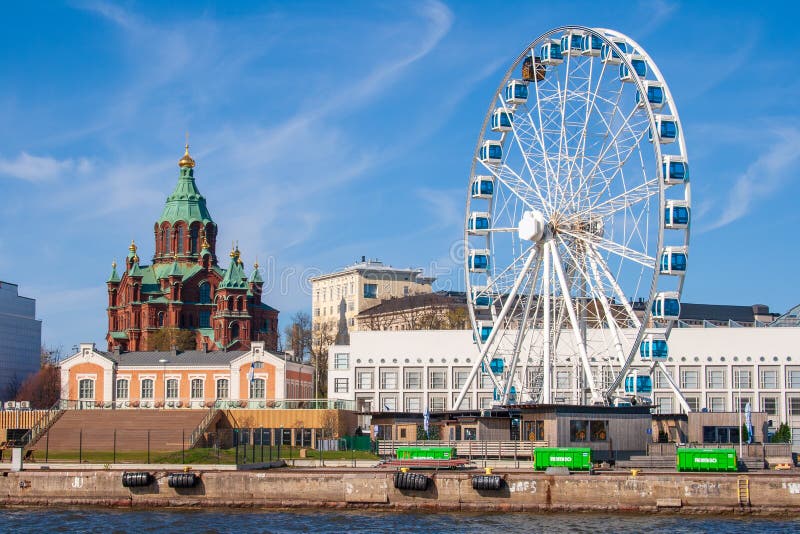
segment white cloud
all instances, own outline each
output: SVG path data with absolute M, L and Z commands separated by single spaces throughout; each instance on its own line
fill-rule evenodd
M 0 158 L 0 175 L 30 182 L 46 182 L 60 179 L 63 175 L 78 174 L 88 174 L 92 169 L 92 163 L 85 158 L 60 160 L 50 157 L 33 156 L 23 151 L 14 159 Z
M 747 167 L 744 173 L 737 178 L 729 193 L 723 209 L 717 220 L 707 226 L 700 229 L 701 232 L 717 229 L 736 221 L 750 212 L 754 204 L 778 191 L 790 178 L 800 162 L 800 130 L 795 128 L 770 131 L 773 140 L 766 151 Z

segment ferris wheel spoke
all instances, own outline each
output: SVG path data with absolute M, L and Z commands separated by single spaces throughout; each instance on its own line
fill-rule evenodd
M 614 340 L 615 352 L 619 363 L 621 367 L 625 365 L 625 356 L 616 318 L 613 313 L 605 293 L 602 289 L 604 285 L 598 273 L 596 261 L 591 255 L 587 255 L 592 273 L 590 280 L 594 280 L 598 289 L 594 292 L 600 300 L 605 314 L 607 324 Z
M 593 235 L 589 236 L 580 232 L 573 232 L 564 230 L 563 233 L 582 241 L 588 245 L 592 245 L 605 250 L 623 258 L 640 264 L 645 267 L 652 268 L 655 263 L 655 258 L 614 241 L 606 239 L 603 237 Z
M 650 198 L 659 194 L 659 183 L 657 179 L 651 179 L 611 198 L 609 198 L 600 203 L 595 204 L 575 213 L 574 220 L 578 221 L 589 217 L 605 219 L 612 216 L 621 211 L 631 207 Z
M 613 291 L 615 297 L 623 307 L 627 314 L 629 322 L 637 328 L 641 328 L 641 322 L 629 303 L 626 296 L 611 273 L 608 269 L 603 259 L 593 247 L 589 247 L 587 252 L 595 261 L 596 265 L 606 279 Z

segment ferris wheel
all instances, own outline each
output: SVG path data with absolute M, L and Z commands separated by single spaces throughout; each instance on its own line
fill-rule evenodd
M 680 313 L 680 297 L 688 260 L 690 213 L 689 169 L 683 132 L 675 103 L 662 74 L 643 48 L 630 38 L 613 30 L 568 26 L 548 31 L 523 50 L 513 62 L 492 98 L 473 157 L 466 209 L 464 244 L 467 300 L 475 341 L 480 354 L 453 407 L 458 410 L 479 373 L 491 381 L 496 402 L 504 404 L 527 402 L 552 403 L 561 392 L 580 404 L 648 402 L 657 366 L 687 412 L 691 409 L 662 363 L 668 358 L 667 338 Z M 571 368 L 570 384 L 554 383 L 555 368 Z

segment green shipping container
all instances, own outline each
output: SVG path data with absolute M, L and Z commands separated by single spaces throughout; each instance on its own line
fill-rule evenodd
M 408 460 L 412 459 L 423 460 L 450 460 L 455 458 L 456 452 L 454 448 L 444 447 L 418 447 L 406 446 L 396 448 L 397 459 L 402 460 Z
M 677 449 L 677 471 L 738 471 L 736 452 L 734 448 L 707 449 L 693 448 L 684 447 Z
M 539 447 L 534 449 L 534 469 L 539 470 L 544 470 L 549 467 L 566 467 L 572 470 L 590 470 L 592 467 L 590 448 L 565 448 Z

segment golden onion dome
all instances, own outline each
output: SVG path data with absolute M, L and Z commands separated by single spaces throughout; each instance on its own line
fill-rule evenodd
M 129 251 L 132 253 L 134 253 L 138 250 L 133 239 L 129 247 Z
M 179 161 L 179 167 L 184 167 L 195 168 L 195 162 L 189 153 L 189 146 L 188 142 L 185 146 L 185 153 L 183 157 Z

